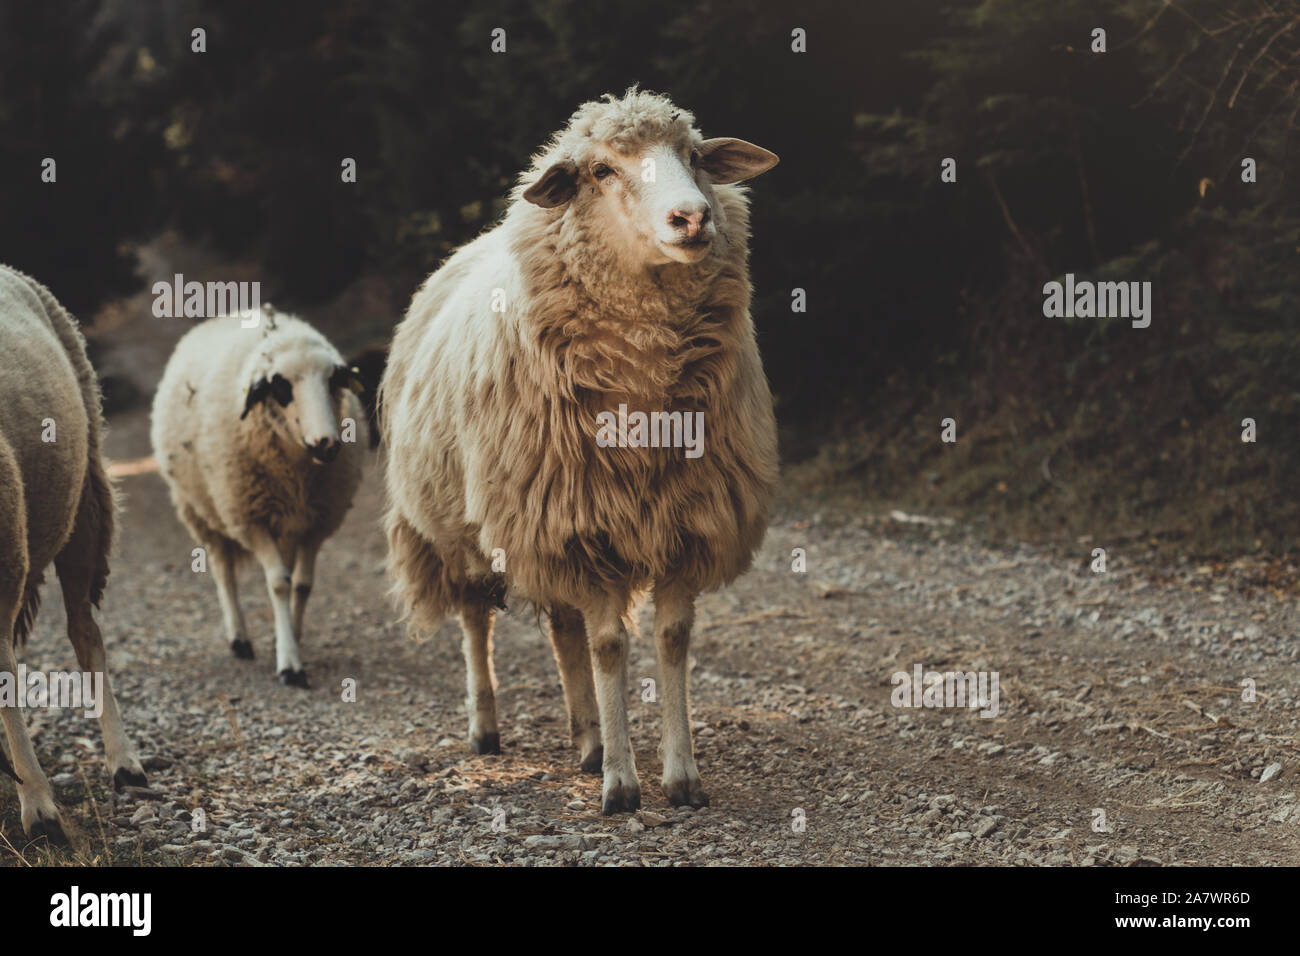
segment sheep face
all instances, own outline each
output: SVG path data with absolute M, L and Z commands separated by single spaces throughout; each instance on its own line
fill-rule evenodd
M 259 370 L 249 385 L 242 418 L 259 405 L 272 427 L 289 446 L 304 448 L 314 463 L 323 464 L 335 460 L 340 450 L 340 426 L 345 390 L 358 390 L 357 372 L 340 363 L 338 356 L 322 348 L 303 349 L 299 342 L 292 348 L 264 351 L 259 357 Z
M 604 231 L 630 260 L 649 265 L 697 263 L 707 255 L 718 234 L 719 207 L 712 187 L 737 183 L 750 179 L 773 167 L 779 158 L 768 150 L 732 137 L 704 140 L 688 128 L 672 136 L 621 149 L 600 141 L 589 141 L 552 163 L 537 181 L 522 194 L 525 199 L 544 208 L 567 206 L 565 214 L 604 224 Z

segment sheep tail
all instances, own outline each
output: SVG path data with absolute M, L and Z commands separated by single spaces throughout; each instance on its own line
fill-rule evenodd
M 0 771 L 11 778 L 16 782 L 21 785 L 22 781 L 16 774 L 5 753 L 3 748 L 0 748 Z
M 393 586 L 391 594 L 400 604 L 411 635 L 429 634 L 436 629 L 446 615 L 452 610 L 464 588 L 464 583 L 456 580 L 447 563 L 442 559 L 433 545 L 422 536 L 391 505 L 385 520 L 389 548 L 388 563 Z
M 43 574 L 34 574 L 28 579 L 13 629 L 13 646 L 18 649 L 25 647 L 40 605 L 40 595 L 39 590 L 44 578 Z

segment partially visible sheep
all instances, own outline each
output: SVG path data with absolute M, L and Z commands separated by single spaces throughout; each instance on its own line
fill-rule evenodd
M 276 669 L 282 684 L 308 686 L 299 654 L 305 605 L 311 590 L 318 550 L 344 519 L 360 481 L 362 460 L 367 442 L 364 410 L 354 391 L 359 388 L 355 374 L 325 337 L 306 323 L 265 307 L 262 311 L 209 319 L 188 332 L 180 341 L 165 370 L 153 403 L 152 438 L 155 455 L 180 517 L 198 543 L 206 547 L 218 590 L 226 633 L 235 657 L 251 659 L 253 651 L 238 603 L 235 572 L 238 559 L 252 554 L 262 567 L 275 614 Z
M 764 534 L 777 472 L 775 421 L 749 312 L 748 203 L 740 183 L 776 165 L 776 155 L 738 139 L 702 139 L 690 115 L 660 96 L 635 90 L 581 107 L 523 175 L 502 223 L 457 252 L 420 288 L 395 336 L 380 396 L 380 419 L 388 449 L 386 526 L 394 584 L 414 627 L 432 629 L 448 611 L 458 613 L 464 634 L 471 744 L 477 752 L 499 752 L 490 633 L 503 570 L 509 589 L 548 611 L 574 741 L 586 770 L 604 770 L 602 810 L 607 813 L 639 807 L 640 790 L 628 737 L 625 624 L 637 594 L 653 588 L 663 721 L 664 792 L 673 804 L 707 805 L 693 754 L 687 696 L 687 658 L 695 597 L 729 582 L 747 569 Z M 669 428 L 704 420 L 708 430 L 702 456 L 681 448 L 608 446 L 632 435 L 601 430 L 623 405 L 635 412 L 676 414 Z
M 147 784 L 141 764 L 125 731 L 109 684 L 102 637 L 91 610 L 100 604 L 107 577 L 114 516 L 114 497 L 101 456 L 101 396 L 77 325 L 43 285 L 16 271 L 0 266 L 0 557 L 0 676 L 16 682 L 15 647 L 25 640 L 36 612 L 44 570 L 52 560 L 62 587 L 68 633 L 81 668 L 103 678 L 101 724 L 109 769 L 116 789 Z M 9 706 L 0 709 L 13 758 L 13 768 L 0 751 L 0 769 L 17 779 L 23 828 L 32 837 L 44 835 L 53 843 L 67 843 L 49 783 L 37 761 L 21 712 Z
M 370 449 L 376 449 L 379 443 L 381 434 L 377 416 L 377 400 L 378 390 L 388 358 L 388 347 L 386 343 L 367 347 L 354 354 L 347 360 L 347 364 L 356 372 L 363 388 L 360 396 L 366 412 L 370 436 Z

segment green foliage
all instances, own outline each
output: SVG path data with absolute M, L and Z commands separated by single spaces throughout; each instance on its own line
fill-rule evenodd
M 916 113 L 880 113 L 859 118 L 860 148 L 873 177 L 908 194 L 915 227 L 933 235 L 946 229 L 968 267 L 937 278 L 966 309 L 929 317 L 935 348 L 911 366 L 911 383 L 924 368 L 934 370 L 912 433 L 895 425 L 889 455 L 869 428 L 861 442 L 872 450 L 849 466 L 883 491 L 924 470 L 933 477 L 916 504 L 986 508 L 1020 532 L 1167 533 L 1206 548 L 1292 547 L 1300 511 L 1288 478 L 1300 464 L 1300 217 L 1294 159 L 1300 80 L 1300 4 L 1126 1 L 1025 5 L 1014 0 L 981 0 L 949 10 L 945 27 L 916 54 L 931 74 Z M 1042 283 L 1070 272 L 1078 279 L 1152 282 L 1154 298 L 1152 326 L 1135 331 L 1125 319 L 1044 319 Z M 936 458 L 933 421 L 958 414 L 967 444 Z M 918 408 L 913 384 L 879 400 L 886 421 L 894 407 Z M 937 163 L 944 155 L 958 159 L 959 184 L 940 184 Z M 1259 446 L 1242 445 L 1240 421 L 1249 416 L 1260 424 Z M 1106 27 L 1108 53 L 1090 53 L 1091 29 Z M 1258 161 L 1258 183 L 1241 182 L 1244 157 Z
M 119 54 L 113 26 L 96 21 L 100 0 L 69 0 L 65 3 L 0 3 L 0 209 L 0 260 L 30 273 L 54 289 L 67 308 L 84 316 L 103 300 L 134 288 L 133 261 L 118 244 L 157 227 L 162 217 L 151 205 L 138 203 L 139 195 L 151 190 L 150 171 L 161 151 L 135 115 L 146 102 L 131 80 L 138 66 L 133 57 Z M 47 157 L 55 160 L 56 183 L 41 182 L 42 164 Z M 98 85 L 87 85 L 92 74 Z

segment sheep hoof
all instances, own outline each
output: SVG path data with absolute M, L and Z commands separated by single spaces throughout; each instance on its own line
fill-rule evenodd
M 601 773 L 603 768 L 603 747 L 596 747 L 593 751 L 584 757 L 581 762 L 580 767 L 581 772 L 595 774 Z
M 639 787 L 635 783 L 630 785 L 618 784 L 609 789 L 603 796 L 602 803 L 602 814 L 606 816 L 621 812 L 632 812 L 640 808 L 641 803 Z
M 231 649 L 234 656 L 239 659 L 250 660 L 254 658 L 254 652 L 250 641 L 244 637 L 231 642 Z
M 278 677 L 281 684 L 285 686 L 291 686 L 305 689 L 309 688 L 307 677 L 305 670 L 301 669 L 295 671 L 287 668 L 279 672 Z
M 127 786 L 146 788 L 148 784 L 144 773 L 134 771 L 126 767 L 121 767 L 114 773 L 113 782 L 115 792 L 121 793 Z
M 472 737 L 470 741 L 470 747 L 475 754 L 501 754 L 499 731 Z
M 65 833 L 61 822 L 57 817 L 51 818 L 38 817 L 27 832 L 27 836 L 33 843 L 43 839 L 51 846 L 66 847 L 71 845 Z
M 697 809 L 709 805 L 709 797 L 702 787 L 700 779 L 696 777 L 663 782 L 663 792 L 673 807 L 688 806 Z

